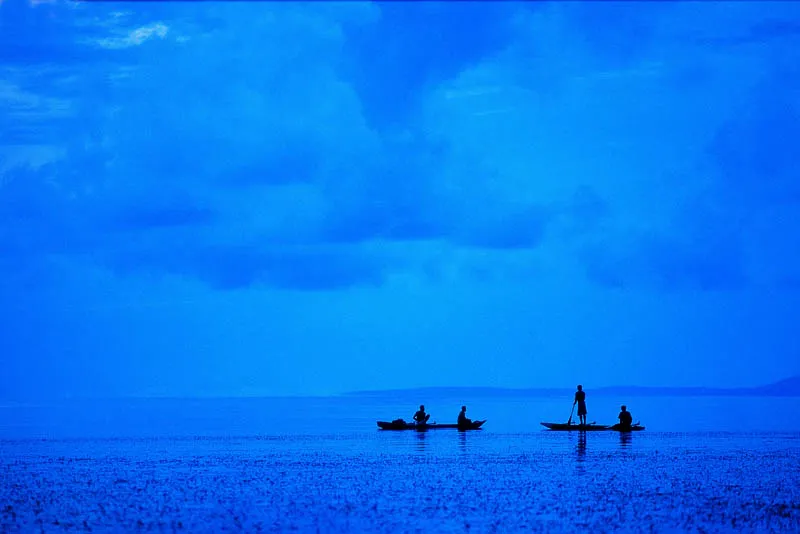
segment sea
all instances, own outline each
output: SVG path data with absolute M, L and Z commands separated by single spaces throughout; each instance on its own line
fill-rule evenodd
M 625 398 L 634 419 L 647 427 L 644 432 L 551 432 L 540 426 L 541 421 L 566 422 L 572 405 L 569 396 L 541 398 L 476 396 L 469 399 L 430 395 L 426 398 L 397 394 L 302 398 L 283 398 L 75 400 L 49 403 L 0 405 L 0 532 L 505 532 L 800 532 L 800 398 L 719 397 Z M 376 420 L 409 419 L 422 402 L 434 422 L 453 422 L 465 402 L 470 418 L 487 420 L 482 430 L 380 431 Z M 590 397 L 589 420 L 614 424 L 620 399 Z

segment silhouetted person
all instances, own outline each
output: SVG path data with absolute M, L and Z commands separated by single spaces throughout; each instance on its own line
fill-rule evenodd
M 621 411 L 618 417 L 619 421 L 619 427 L 622 429 L 631 429 L 633 420 L 631 413 L 627 411 L 627 407 L 624 405 L 621 406 Z
M 458 416 L 457 423 L 459 427 L 469 427 L 472 423 L 471 419 L 466 417 L 466 406 L 462 406 L 460 412 Z
M 586 425 L 586 421 L 587 411 L 585 401 L 586 395 L 582 388 L 582 385 L 578 385 L 577 390 L 575 394 L 574 403 L 578 405 L 578 414 L 580 421 L 580 425 Z
M 414 421 L 418 424 L 423 424 L 427 423 L 428 419 L 430 418 L 430 414 L 426 414 L 424 405 L 420 405 L 420 409 L 415 413 L 413 417 Z

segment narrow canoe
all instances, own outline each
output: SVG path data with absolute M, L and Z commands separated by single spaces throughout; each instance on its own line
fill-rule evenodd
M 609 430 L 617 431 L 622 432 L 641 431 L 645 430 L 645 427 L 639 424 L 633 425 L 627 428 L 623 428 L 621 425 L 617 424 L 610 427 L 609 426 Z
M 457 424 L 430 424 L 418 425 L 414 423 L 400 423 L 380 421 L 377 422 L 378 427 L 383 430 L 415 430 L 422 431 L 438 429 L 478 430 L 485 423 L 485 419 L 481 421 L 474 421 L 468 426 L 460 426 Z
M 589 424 L 585 425 L 561 423 L 547 423 L 543 422 L 541 425 L 551 430 L 560 431 L 595 431 L 608 430 L 611 428 L 606 425 Z
M 632 426 L 628 428 L 623 428 L 618 424 L 613 426 L 592 424 L 582 425 L 578 424 L 556 423 L 542 423 L 540 424 L 551 430 L 560 431 L 617 431 L 621 432 L 640 431 L 645 430 L 645 427 L 638 424 Z

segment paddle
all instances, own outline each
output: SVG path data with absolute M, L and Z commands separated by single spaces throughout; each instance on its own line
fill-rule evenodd
M 577 403 L 573 402 L 572 408 L 570 414 L 567 425 L 571 425 L 571 420 L 574 412 L 575 404 Z

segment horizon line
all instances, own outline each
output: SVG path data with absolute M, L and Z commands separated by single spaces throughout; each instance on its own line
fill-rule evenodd
M 116 400 L 227 400 L 250 399 L 327 399 L 360 396 L 396 395 L 405 393 L 424 392 L 465 391 L 528 394 L 558 394 L 571 395 L 572 387 L 537 386 L 533 387 L 469 386 L 420 386 L 416 387 L 369 390 L 357 390 L 334 393 L 298 394 L 228 393 L 220 394 L 159 394 L 149 395 L 143 394 L 121 395 L 71 395 L 51 398 L 27 399 L 0 399 L 0 408 L 5 407 L 43 403 L 79 401 Z M 796 382 L 800 385 L 800 375 L 794 375 L 773 382 L 752 386 L 658 386 L 624 385 L 598 386 L 589 389 L 595 392 L 612 392 L 626 390 L 643 393 L 650 392 L 676 393 L 685 392 L 687 397 L 693 394 L 726 394 L 730 396 L 747 393 L 765 396 L 776 396 L 774 390 L 771 394 L 769 389 L 778 387 L 784 384 Z M 800 386 L 795 393 L 791 394 L 800 396 Z

